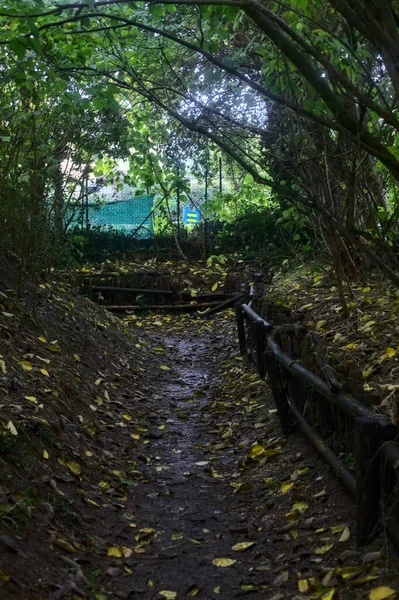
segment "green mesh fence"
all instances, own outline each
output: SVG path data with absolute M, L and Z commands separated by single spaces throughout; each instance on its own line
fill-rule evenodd
M 153 236 L 153 220 L 152 215 L 154 196 L 143 196 L 122 201 L 109 202 L 99 207 L 90 204 L 82 209 L 76 210 L 71 222 L 71 226 L 76 226 L 86 228 L 88 224 L 90 228 L 99 226 L 103 229 L 111 228 L 128 233 L 133 233 L 140 227 L 134 236 L 142 238 L 148 238 Z

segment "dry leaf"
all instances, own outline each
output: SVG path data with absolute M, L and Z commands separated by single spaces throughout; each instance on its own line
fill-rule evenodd
M 33 367 L 31 362 L 27 361 L 23 360 L 25 361 L 21 361 L 20 364 L 25 371 L 31 371 Z
M 80 465 L 78 463 L 74 462 L 67 462 L 66 465 L 74 475 L 78 476 L 81 475 L 82 470 Z
M 232 546 L 232 550 L 235 551 L 243 551 L 252 546 L 256 544 L 256 542 L 240 542 L 242 543 L 238 543 Z
M 386 586 L 382 586 L 372 589 L 369 596 L 369 600 L 384 600 L 388 598 L 390 598 L 395 595 L 396 591 L 391 588 Z
M 7 429 L 8 429 L 12 435 L 17 436 L 18 434 L 18 433 L 12 421 L 11 420 L 7 423 L 6 428 Z
M 227 558 L 216 558 L 212 560 L 212 564 L 215 566 L 220 567 L 228 567 L 232 565 L 237 562 L 236 560 Z

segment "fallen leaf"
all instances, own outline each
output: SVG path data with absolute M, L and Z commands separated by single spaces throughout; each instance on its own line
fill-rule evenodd
M 33 367 L 31 362 L 27 361 L 23 360 L 25 361 L 21 361 L 20 364 L 25 371 L 31 371 Z
M 303 579 L 298 581 L 298 588 L 299 592 L 304 593 L 308 592 L 309 590 L 309 584 L 307 579 Z
M 216 558 L 212 560 L 212 564 L 215 566 L 220 567 L 228 567 L 236 563 L 237 561 L 233 559 L 225 558 Z
M 177 598 L 177 593 L 173 591 L 167 590 L 161 590 L 160 592 L 159 590 L 159 595 L 168 600 L 173 600 Z
M 350 531 L 348 527 L 345 527 L 338 541 L 341 542 L 345 542 L 349 540 L 350 536 Z
M 371 590 L 369 597 L 369 600 L 384 600 L 393 596 L 396 592 L 392 588 L 384 586 L 380 586 Z
M 216 283 L 212 286 L 211 290 L 212 292 L 216 291 L 218 287 L 218 283 Z
M 192 585 L 187 591 L 187 596 L 192 597 L 196 596 L 198 595 L 200 590 L 199 589 L 197 585 Z
M 250 542 L 244 542 L 238 543 L 232 546 L 232 550 L 235 551 L 243 551 L 252 546 L 256 544 L 256 542 L 252 542 L 254 541 Z
M 66 465 L 74 475 L 78 476 L 81 475 L 82 470 L 80 465 L 78 463 L 74 462 L 67 462 Z
M 282 494 L 286 494 L 287 492 L 291 490 L 294 485 L 294 482 L 289 482 L 291 483 L 285 483 L 281 485 L 281 492 Z
M 12 435 L 17 436 L 18 434 L 18 433 L 12 421 L 11 420 L 7 423 L 6 428 L 7 429 L 8 429 Z
M 25 399 L 34 403 L 37 404 L 37 400 L 36 397 L 32 396 L 25 396 Z
M 251 449 L 248 455 L 249 458 L 253 459 L 265 453 L 265 448 L 262 446 L 258 444 L 255 444 Z
M 333 588 L 330 590 L 325 594 L 321 597 L 321 600 L 333 600 L 333 599 L 335 595 L 335 588 Z
M 330 551 L 333 546 L 333 544 L 329 544 L 324 546 L 318 548 L 317 547 L 313 554 L 320 555 L 324 554 Z
M 41 370 L 40 368 L 40 372 L 45 376 L 48 377 L 50 376 L 48 370 L 43 368 Z
M 128 558 L 130 557 L 132 553 L 131 549 L 124 546 L 120 546 L 122 547 L 110 547 L 107 552 L 108 557 L 109 556 Z
M 160 367 L 162 370 L 169 371 L 170 369 L 171 368 L 166 365 L 161 365 L 161 367 Z
M 47 451 L 45 449 L 43 452 L 43 458 L 47 460 L 48 458 L 49 460 L 49 455 Z

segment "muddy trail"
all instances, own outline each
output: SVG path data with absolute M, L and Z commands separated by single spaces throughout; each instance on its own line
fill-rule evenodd
M 227 311 L 211 321 L 195 316 L 175 317 L 154 315 L 127 322 L 136 343 L 126 347 L 120 365 L 135 364 L 133 379 L 128 379 L 125 365 L 107 384 L 107 391 L 90 406 L 98 420 L 98 434 L 90 433 L 92 442 L 77 456 L 83 472 L 75 462 L 66 463 L 73 475 L 55 474 L 66 462 L 50 464 L 52 475 L 40 479 L 53 495 L 34 513 L 39 519 L 15 540 L 0 534 L 0 599 L 5 600 L 45 600 L 182 599 L 192 597 L 227 600 L 243 597 L 282 600 L 369 598 L 372 590 L 383 590 L 375 598 L 392 597 L 398 585 L 397 553 L 382 536 L 366 549 L 357 549 L 354 540 L 354 501 L 299 433 L 283 438 L 267 382 L 260 381 L 254 369 L 239 356 L 233 311 Z M 45 511 L 57 504 L 65 513 L 61 522 Z M 102 374 L 92 387 L 99 390 L 108 378 Z M 118 362 L 118 345 L 111 351 L 113 364 Z M 85 442 L 75 424 L 66 426 Z
M 238 355 L 232 313 L 208 323 L 190 317 L 162 328 L 148 328 L 147 343 L 164 355 L 166 364 L 154 369 L 151 411 L 146 413 L 146 426 L 136 436 L 140 451 L 136 456 L 126 498 L 107 507 L 102 520 L 101 538 L 108 548 L 106 557 L 97 557 L 84 572 L 91 572 L 91 591 L 98 600 L 113 598 L 157 599 L 262 597 L 270 599 L 294 598 L 301 600 L 308 598 L 367 598 L 371 588 L 390 582 L 397 563 L 395 552 L 388 563 L 386 542 L 380 538 L 373 546 L 361 551 L 354 545 L 353 500 L 299 434 L 283 439 L 268 388 Z

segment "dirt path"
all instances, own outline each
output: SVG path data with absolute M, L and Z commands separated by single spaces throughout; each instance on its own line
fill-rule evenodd
M 181 327 L 170 326 L 169 331 L 150 328 L 151 344 L 161 350 L 170 369 L 154 369 L 153 409 L 140 436 L 140 452 L 136 460 L 141 479 L 132 475 L 126 500 L 112 508 L 113 514 L 104 519 L 101 536 L 111 551 L 93 577 L 92 591 L 99 600 L 109 598 L 180 599 L 198 596 L 202 599 L 247 597 L 284 598 L 368 598 L 370 586 L 377 586 L 391 569 L 384 558 L 384 549 L 378 545 L 361 552 L 353 544 L 353 501 L 319 458 L 311 450 L 300 435 L 293 435 L 286 444 L 281 434 L 267 388 L 241 361 L 234 343 L 234 323 L 221 316 L 216 322 L 203 325 L 188 317 Z
M 397 554 L 381 536 L 371 547 L 360 551 L 354 544 L 353 500 L 299 433 L 283 437 L 267 384 L 239 357 L 233 311 L 228 311 L 211 320 L 189 316 L 175 317 L 154 315 L 117 321 L 85 301 L 69 302 L 69 312 L 65 318 L 66 302 L 61 296 L 54 309 L 54 292 L 47 288 L 31 322 L 20 309 L 25 334 L 13 334 L 24 345 L 4 352 L 33 360 L 27 372 L 21 370 L 18 379 L 13 374 L 13 364 L 7 353 L 6 361 L 11 379 L 3 378 L 3 385 L 10 385 L 4 405 L 19 434 L 7 451 L 4 432 L 0 501 L 0 600 L 182 600 L 189 598 L 229 600 L 245 596 L 270 600 L 324 600 L 369 599 L 370 590 L 384 585 L 399 590 Z M 59 342 L 59 353 L 48 352 L 48 372 L 42 375 L 43 348 L 36 348 L 43 333 Z M 54 392 L 43 389 L 43 377 Z M 374 598 L 395 597 L 384 592 Z

